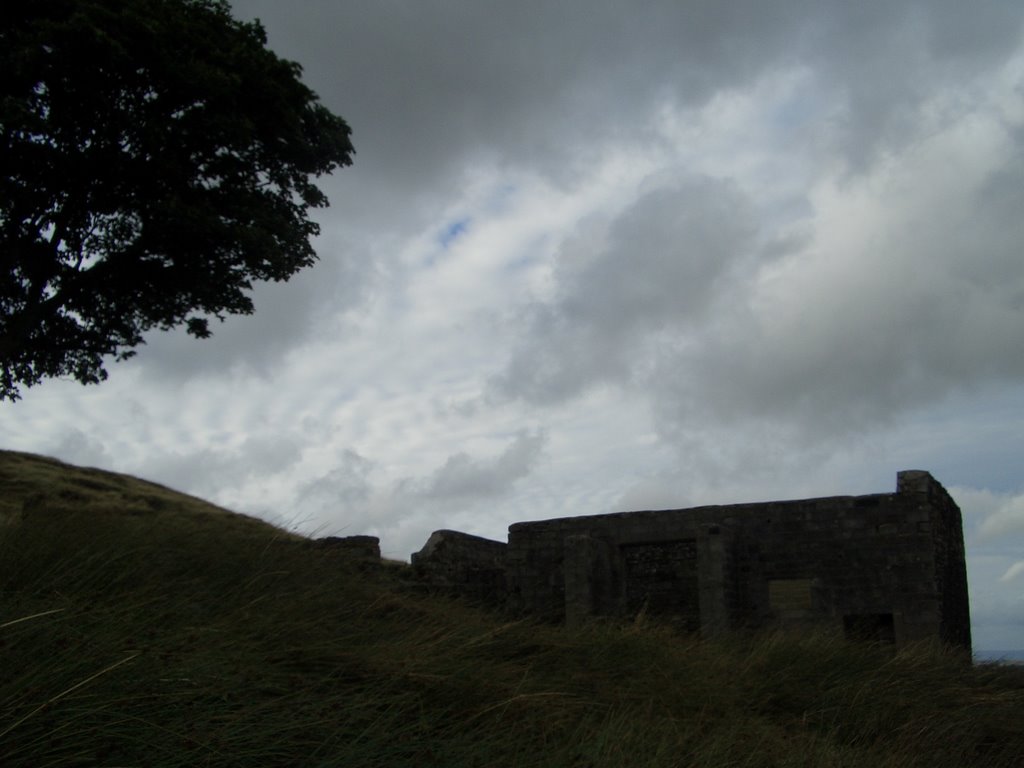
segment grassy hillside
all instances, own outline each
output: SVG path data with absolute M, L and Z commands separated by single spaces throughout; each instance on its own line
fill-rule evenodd
M 935 648 L 915 648 L 895 655 L 825 637 L 774 636 L 709 644 L 681 638 L 654 627 L 597 625 L 578 631 L 531 625 L 420 593 L 403 567 L 356 568 L 279 530 L 150 483 L 22 454 L 0 453 L 0 766 L 70 766 L 629 766 L 1019 766 L 1024 750 L 1024 670 L 992 666 L 971 667 Z

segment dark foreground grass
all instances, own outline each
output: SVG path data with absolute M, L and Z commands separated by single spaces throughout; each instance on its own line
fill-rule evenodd
M 916 647 L 896 655 L 823 636 L 769 636 L 702 643 L 654 627 L 596 624 L 577 631 L 532 625 L 420 593 L 401 566 L 355 569 L 328 552 L 305 548 L 298 538 L 150 484 L 17 454 L 0 453 L 0 492 L 10 521 L 0 526 L 0 766 L 581 766 L 928 766 L 1020 766 L 1024 752 L 1024 672 L 988 664 L 974 667 L 936 647 Z

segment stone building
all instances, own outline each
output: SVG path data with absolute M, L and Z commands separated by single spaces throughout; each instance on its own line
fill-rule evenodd
M 437 531 L 422 552 L 413 555 L 413 565 L 427 581 L 450 591 L 505 605 L 516 613 L 574 624 L 595 616 L 630 617 L 642 614 L 709 637 L 726 630 L 768 627 L 832 626 L 852 637 L 899 644 L 932 637 L 970 652 L 971 644 L 965 561 L 960 510 L 944 488 L 925 471 L 898 472 L 896 493 L 607 514 L 511 524 L 507 545 L 450 531 Z

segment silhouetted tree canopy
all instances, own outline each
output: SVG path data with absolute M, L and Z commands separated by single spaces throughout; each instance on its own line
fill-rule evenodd
M 208 318 L 253 312 L 248 290 L 255 280 L 285 280 L 316 259 L 309 239 L 319 231 L 308 210 L 328 202 L 311 179 L 350 163 L 354 152 L 347 123 L 320 104 L 317 95 L 300 81 L 301 67 L 268 51 L 262 25 L 235 21 L 223 0 L 35 0 L 4 3 L 0 15 L 0 340 L 0 399 L 18 399 L 20 389 L 49 377 L 70 376 L 85 384 L 105 379 L 104 357 L 129 358 L 147 330 L 185 326 L 194 337 L 209 336 Z

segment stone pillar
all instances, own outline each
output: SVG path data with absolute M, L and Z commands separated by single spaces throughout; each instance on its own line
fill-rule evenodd
M 730 607 L 735 586 L 732 582 L 729 566 L 731 559 L 732 534 L 730 528 L 717 524 L 705 526 L 699 533 L 697 538 L 698 560 L 699 610 L 702 637 L 709 638 L 722 633 L 731 627 Z
M 910 493 L 923 493 L 927 494 L 931 492 L 934 486 L 938 485 L 929 472 L 922 470 L 905 470 L 897 473 L 897 493 L 903 494 Z
M 602 589 L 608 582 L 607 571 L 609 567 L 605 543 L 586 533 L 567 535 L 564 540 L 564 554 L 563 565 L 565 588 L 565 621 L 567 626 L 578 626 L 599 612 L 601 604 L 606 601 L 607 596 L 602 594 Z

